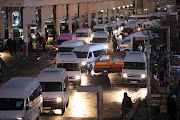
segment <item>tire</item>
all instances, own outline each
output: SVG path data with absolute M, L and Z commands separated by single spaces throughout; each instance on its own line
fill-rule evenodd
M 109 74 L 109 70 L 107 69 L 102 69 L 101 73 L 103 74 L 101 75 L 107 76 Z
M 62 115 L 64 115 L 65 109 L 65 107 L 64 107 L 60 110 L 62 110 Z
M 66 109 L 68 107 L 69 103 L 69 97 L 68 100 L 66 104 Z
M 125 50 L 124 51 L 124 52 L 128 52 L 130 50 L 127 49 Z

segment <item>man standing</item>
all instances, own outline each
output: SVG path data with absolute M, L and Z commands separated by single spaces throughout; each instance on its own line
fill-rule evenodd
M 122 104 L 122 109 L 121 107 L 122 111 L 122 116 L 123 120 L 129 120 L 130 118 L 130 109 L 133 108 L 132 102 L 130 96 L 129 98 L 126 92 L 124 92 L 124 96 Z

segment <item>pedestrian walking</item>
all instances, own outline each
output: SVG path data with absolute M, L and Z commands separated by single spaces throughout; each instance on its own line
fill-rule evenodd
M 43 37 L 42 46 L 43 51 L 45 51 L 46 40 L 47 39 Z
M 23 51 L 23 55 L 25 59 L 26 57 L 27 46 L 24 41 L 23 48 L 22 47 Z
M 12 50 L 14 53 L 15 55 L 16 53 L 16 40 L 17 39 L 13 38 L 12 43 Z
M 117 48 L 117 38 L 116 40 L 115 36 L 114 34 L 112 39 L 113 45 L 113 52 L 116 52 Z
M 126 92 L 124 92 L 124 96 L 121 109 L 122 109 L 122 116 L 123 120 L 130 120 L 130 109 L 134 107 L 133 106 L 130 96 L 129 98 Z
M 177 103 L 176 98 L 178 98 L 174 95 L 173 95 L 168 99 L 168 103 L 167 108 L 170 120 L 176 120 L 177 110 Z
M 13 55 L 12 44 L 12 38 L 8 38 L 7 42 L 7 46 L 10 54 Z

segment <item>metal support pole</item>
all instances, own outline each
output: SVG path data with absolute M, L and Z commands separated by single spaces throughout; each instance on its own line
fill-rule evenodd
M 151 116 L 151 108 L 150 104 L 151 96 L 151 87 L 150 82 L 151 78 L 150 67 L 150 50 L 149 52 L 150 48 L 150 40 L 148 37 L 146 46 L 147 52 L 147 88 L 148 92 L 147 90 L 148 94 L 147 97 L 148 111 L 148 119 L 150 120 Z
M 103 90 L 101 86 L 78 86 L 76 90 L 78 92 L 93 92 L 97 93 L 97 108 L 98 116 L 98 120 L 103 120 Z

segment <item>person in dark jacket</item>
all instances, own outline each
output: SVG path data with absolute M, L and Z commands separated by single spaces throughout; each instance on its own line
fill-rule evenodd
M 16 53 L 16 40 L 17 39 L 13 38 L 12 43 L 12 50 L 14 53 L 15 55 Z
M 117 38 L 116 40 L 115 36 L 114 34 L 112 39 L 113 45 L 113 51 L 116 52 L 117 48 Z
M 12 44 L 12 38 L 10 38 L 7 40 L 7 44 L 8 48 L 10 54 L 13 55 Z
M 134 107 L 133 106 L 130 96 L 129 98 L 126 92 L 124 92 L 124 96 L 121 109 L 122 109 L 122 118 L 126 120 L 129 119 L 130 119 L 130 109 Z
M 173 95 L 168 99 L 168 103 L 167 108 L 170 120 L 176 120 L 177 110 L 177 103 L 176 98 L 178 98 L 174 95 Z

